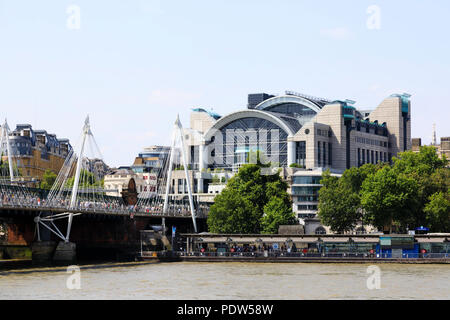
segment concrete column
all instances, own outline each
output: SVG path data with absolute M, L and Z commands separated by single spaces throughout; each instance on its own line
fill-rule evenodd
M 288 148 L 287 163 L 288 161 L 287 166 L 292 165 L 290 164 L 297 162 L 295 161 L 296 149 L 296 142 L 294 141 L 289 141 L 288 139 L 287 146 Z
M 66 242 L 60 241 L 57 246 L 53 257 L 53 262 L 58 265 L 71 265 L 76 263 L 76 244 L 71 242 Z
M 52 260 L 57 244 L 55 241 L 37 241 L 32 244 L 32 264 L 36 266 L 46 266 L 51 265 Z
M 199 167 L 200 175 L 205 168 L 206 170 L 207 164 L 207 159 L 206 148 L 203 141 L 202 141 L 199 146 Z M 198 180 L 197 192 L 200 193 L 204 193 L 204 189 L 203 187 L 204 183 L 204 179 L 200 176 L 200 177 Z
M 207 156 L 205 153 L 205 147 L 204 142 L 200 142 L 202 143 L 199 146 L 199 170 L 201 171 L 207 167 Z

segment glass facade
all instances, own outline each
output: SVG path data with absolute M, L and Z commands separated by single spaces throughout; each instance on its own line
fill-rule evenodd
M 280 113 L 293 116 L 298 117 L 304 118 L 307 122 L 311 119 L 316 115 L 316 111 L 315 111 L 308 107 L 295 103 L 284 103 L 267 108 L 265 111 Z
M 296 153 L 297 151 L 296 158 L 296 163 L 304 167 L 306 166 L 306 142 L 304 141 L 298 141 L 300 142 L 296 142 Z
M 292 187 L 292 194 L 295 195 L 308 195 L 317 196 L 318 194 L 319 188 L 320 190 L 321 186 L 313 187 L 299 187 L 296 186 Z
M 213 167 L 230 168 L 237 164 L 253 162 L 248 156 L 259 151 L 264 162 L 271 162 L 276 165 L 287 166 L 287 140 L 288 134 L 276 124 L 264 119 L 253 117 L 247 117 L 233 121 L 222 127 L 218 133 L 211 139 L 211 143 L 208 147 L 210 151 L 210 156 L 214 155 L 211 162 Z
M 321 176 L 294 176 L 293 179 L 293 184 L 320 184 L 320 182 L 322 178 Z

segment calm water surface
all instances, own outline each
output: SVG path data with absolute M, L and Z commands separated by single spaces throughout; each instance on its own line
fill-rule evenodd
M 93 268 L 81 269 L 81 290 L 67 290 L 66 281 L 70 275 L 61 269 L 55 269 L 20 271 L 0 271 L 0 299 L 202 299 L 206 300 L 211 299 L 450 299 L 450 265 L 429 265 L 379 264 L 381 271 L 381 289 L 368 290 L 366 282 L 370 274 L 366 273 L 368 264 L 320 264 L 298 263 L 209 263 L 180 262 L 178 263 L 159 263 L 134 266 L 116 266 L 105 268 Z

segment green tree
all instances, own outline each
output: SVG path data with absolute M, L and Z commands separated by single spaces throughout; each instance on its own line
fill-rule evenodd
M 347 184 L 347 180 L 330 175 L 329 171 L 324 173 L 321 181 L 322 187 L 319 191 L 319 209 L 318 214 L 323 224 L 330 226 L 331 230 L 341 233 L 343 232 L 352 230 L 355 226 L 357 222 L 361 219 L 361 215 L 359 211 L 360 203 L 358 194 L 348 187 L 342 187 Z
M 0 176 L 5 177 L 9 177 L 10 175 L 9 167 L 9 163 L 8 161 L 4 161 L 3 162 L 2 157 L 0 157 Z M 17 164 L 13 162 L 13 172 L 14 176 L 22 176 L 22 173 L 20 168 L 18 168 Z
M 282 180 L 279 174 L 265 175 L 261 175 L 261 169 L 270 165 L 264 165 L 258 162 L 257 164 L 248 164 L 241 167 L 236 175 L 230 179 L 222 193 L 215 197 L 215 203 L 211 206 L 207 222 L 210 231 L 216 233 L 259 233 L 263 231 L 269 233 L 277 232 L 280 223 L 296 223 L 296 219 L 292 219 L 293 213 L 291 208 L 292 204 L 289 196 L 287 193 L 287 183 Z
M 430 230 L 436 232 L 450 232 L 450 191 L 444 192 L 440 191 L 430 196 L 430 201 L 426 205 L 424 209 Z
M 264 208 L 264 214 L 261 220 L 261 233 L 268 234 L 273 234 L 277 233 L 280 225 L 292 225 L 297 223 L 295 214 L 292 210 L 292 206 L 287 203 L 282 197 L 272 197 L 269 201 Z
M 90 187 L 103 186 L 103 180 L 98 181 L 93 173 L 92 173 L 85 169 L 81 169 L 80 173 L 79 186 L 82 187 Z M 74 184 L 75 177 L 74 176 L 70 178 L 69 178 L 66 183 L 66 187 L 72 187 Z
M 418 153 L 410 151 L 400 153 L 398 158 L 393 159 L 394 163 L 392 167 L 395 172 L 399 175 L 403 174 L 415 180 L 417 184 L 417 193 L 415 198 L 405 204 L 405 209 L 407 209 L 411 227 L 415 227 L 423 225 L 428 225 L 427 217 L 424 209 L 433 194 L 440 191 L 447 192 L 450 183 L 450 179 L 449 169 L 444 167 L 448 164 L 446 157 L 440 158 L 439 157 L 434 146 L 423 146 Z
M 207 222 L 209 231 L 213 233 L 239 233 L 243 234 L 254 233 L 259 233 L 259 223 L 260 215 L 255 206 L 246 198 L 241 196 L 238 190 L 234 188 L 225 188 L 220 194 L 215 197 L 215 203 L 211 207 Z
M 46 170 L 43 175 L 42 180 L 40 184 L 40 188 L 42 189 L 49 190 L 51 189 L 53 185 L 56 180 L 57 176 L 54 172 L 50 170 Z
M 319 209 L 318 213 L 322 223 L 329 226 L 335 232 L 341 233 L 353 230 L 358 222 L 364 222 L 364 217 L 361 205 L 360 193 L 362 184 L 367 177 L 380 169 L 382 165 L 367 164 L 359 168 L 355 167 L 346 170 L 340 178 L 331 175 L 329 171 L 324 172 L 321 181 L 322 187 L 319 191 Z
M 412 207 L 416 204 L 417 200 L 418 188 L 417 181 L 413 178 L 404 174 L 398 173 L 389 166 L 385 166 L 374 174 L 369 175 L 363 182 L 361 192 L 361 204 L 367 215 L 365 219 L 380 230 L 382 230 L 387 226 L 391 232 L 394 224 L 398 223 L 403 231 L 413 223 L 410 212 Z

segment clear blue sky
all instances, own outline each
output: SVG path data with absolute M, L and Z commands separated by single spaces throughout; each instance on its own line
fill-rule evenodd
M 412 135 L 427 143 L 431 142 L 432 124 L 436 123 L 438 136 L 450 136 L 450 79 L 450 42 L 447 37 L 450 27 L 450 1 L 403 1 L 314 1 L 210 0 L 154 1 L 148 0 L 112 1 L 62 0 L 46 1 L 0 0 L 0 118 L 7 117 L 11 128 L 18 123 L 28 123 L 76 143 L 86 114 L 90 114 L 93 131 L 106 162 L 111 166 L 130 165 L 143 147 L 155 144 L 168 144 L 173 122 L 178 112 L 184 125 L 189 126 L 189 110 L 195 106 L 210 108 L 223 115 L 245 107 L 248 93 L 263 92 L 278 94 L 291 90 L 327 98 L 356 100 L 358 109 L 373 109 L 389 94 L 406 92 L 412 95 Z M 367 9 L 371 4 L 380 7 L 380 30 L 367 29 Z M 66 27 L 69 15 L 66 11 L 71 4 L 80 7 L 80 29 L 73 30 Z

